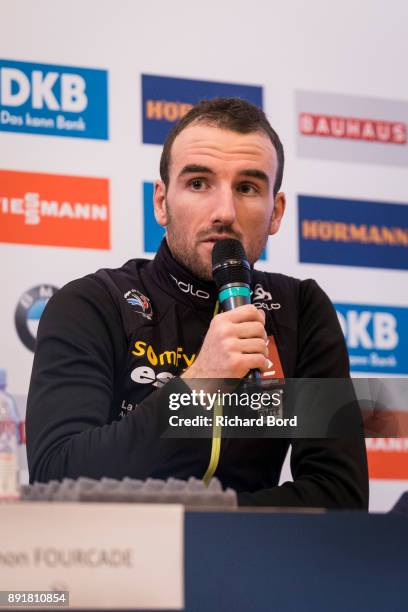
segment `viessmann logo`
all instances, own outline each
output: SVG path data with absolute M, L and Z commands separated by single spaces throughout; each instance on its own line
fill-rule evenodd
M 32 173 L 0 170 L 0 242 L 22 244 L 76 247 L 103 249 L 110 249 L 109 212 L 109 184 L 107 179 Z
M 103 70 L 5 60 L 0 60 L 0 130 L 4 131 L 98 139 L 108 139 L 107 112 L 107 72 Z
M 208 99 L 216 97 L 240 97 L 262 108 L 262 87 L 249 85 L 207 81 L 151 75 L 142 75 L 143 138 L 143 143 L 154 144 L 163 144 L 166 137 L 173 124 L 183 117 L 193 105 L 202 99 Z
M 300 157 L 305 157 L 357 162 L 406 166 L 408 162 L 408 143 L 407 139 L 408 113 L 408 102 L 382 99 L 301 91 L 296 92 L 296 107 L 298 128 L 297 149 Z

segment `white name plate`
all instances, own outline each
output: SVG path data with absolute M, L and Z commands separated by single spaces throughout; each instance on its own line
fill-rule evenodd
M 17 591 L 69 591 L 69 606 L 80 608 L 182 609 L 184 605 L 184 510 L 182 506 L 150 504 L 44 503 L 16 503 L 0 504 L 0 590 Z

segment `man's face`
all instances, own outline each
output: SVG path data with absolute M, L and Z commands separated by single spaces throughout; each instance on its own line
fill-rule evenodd
M 166 227 L 167 242 L 174 257 L 198 277 L 207 280 L 212 280 L 212 251 L 216 239 L 235 238 L 241 241 L 251 264 L 258 260 L 265 246 L 268 236 L 278 231 L 285 204 L 284 194 L 280 193 L 274 199 L 273 190 L 277 167 L 276 152 L 268 136 L 262 132 L 242 134 L 209 125 L 197 123 L 186 127 L 176 138 L 172 146 L 169 174 L 169 185 L 167 191 L 161 180 L 155 183 L 154 201 L 155 213 L 158 223 Z

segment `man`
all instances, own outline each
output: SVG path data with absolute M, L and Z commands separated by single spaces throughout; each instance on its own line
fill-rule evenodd
M 211 260 L 214 242 L 227 237 L 241 240 L 251 265 L 259 259 L 268 237 L 278 231 L 285 207 L 285 195 L 279 191 L 283 170 L 283 147 L 261 110 L 244 101 L 232 98 L 200 102 L 174 127 L 164 146 L 160 165 L 161 179 L 155 183 L 154 208 L 157 221 L 166 228 L 166 236 L 153 262 L 133 259 L 118 270 L 103 270 L 66 285 L 50 301 L 40 323 L 27 411 L 27 446 L 31 481 L 81 477 L 204 477 L 210 461 L 211 439 L 178 440 L 161 437 L 168 424 L 167 406 L 170 394 L 185 389 L 185 378 L 242 378 L 250 369 L 268 370 L 268 347 L 277 345 L 276 357 L 286 378 L 349 377 L 347 352 L 333 307 L 316 283 L 252 270 L 254 304 L 216 315 L 217 291 L 212 281 Z M 292 439 L 291 464 L 294 482 L 277 487 L 281 466 L 291 441 L 284 439 L 223 439 L 215 474 L 225 486 L 236 488 L 241 505 L 310 506 L 333 508 L 367 508 L 368 498 L 367 471 L 364 441 L 360 437 L 353 440 Z

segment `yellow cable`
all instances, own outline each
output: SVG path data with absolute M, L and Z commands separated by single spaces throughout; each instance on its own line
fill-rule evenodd
M 213 418 L 212 443 L 210 459 L 206 472 L 203 478 L 204 483 L 208 486 L 208 485 L 216 470 L 218 466 L 220 456 L 221 444 L 221 426 L 216 424 L 217 420 L 216 416 L 221 416 L 223 409 L 222 405 L 218 403 L 214 406 Z
M 216 416 L 222 416 L 223 406 L 218 402 L 214 407 L 213 418 L 212 441 L 210 460 L 206 471 L 203 477 L 204 484 L 208 485 L 218 466 L 220 457 L 221 443 L 221 431 L 222 427 L 216 424 L 217 420 Z M 217 300 L 213 316 L 217 316 L 219 309 L 219 303 Z

